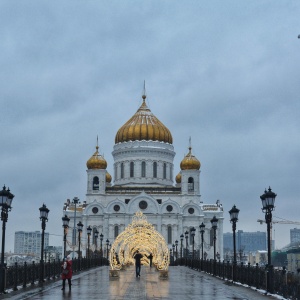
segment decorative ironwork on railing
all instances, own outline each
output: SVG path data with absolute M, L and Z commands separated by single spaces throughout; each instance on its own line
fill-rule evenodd
M 26 287 L 30 285 L 38 284 L 39 282 L 41 271 L 41 264 L 39 263 L 32 262 L 32 264 L 27 264 L 26 261 L 23 265 L 19 265 L 16 263 L 5 270 L 5 290 L 11 289 L 15 291 Z M 78 259 L 74 259 L 72 262 L 72 268 L 74 274 L 82 270 L 88 270 L 88 269 L 100 266 L 109 265 L 108 259 L 101 257 L 103 258 L 80 258 L 80 265 Z M 58 279 L 61 277 L 62 267 L 62 261 L 55 261 L 50 262 L 50 261 L 44 263 L 44 278 L 45 282 Z
M 252 266 L 249 264 L 237 264 L 235 265 L 229 262 L 222 261 L 207 260 L 184 258 L 173 261 L 171 260 L 171 265 L 183 265 L 198 271 L 203 271 L 218 277 L 224 280 L 233 281 L 233 272 L 235 272 L 235 281 L 254 288 L 267 291 L 267 285 L 266 276 L 269 269 L 265 267 L 259 267 L 258 264 Z M 300 275 L 295 273 L 287 272 L 285 268 L 278 270 L 271 268 L 271 282 L 273 286 L 274 293 L 289 299 L 300 299 Z

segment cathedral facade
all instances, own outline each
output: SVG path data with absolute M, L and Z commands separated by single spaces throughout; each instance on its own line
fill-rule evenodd
M 107 170 L 107 162 L 99 152 L 98 141 L 95 152 L 87 162 L 87 176 L 86 199 L 81 203 L 76 204 L 69 200 L 64 204 L 63 214 L 70 218 L 69 229 L 67 236 L 67 251 L 78 251 L 78 233 L 76 233 L 76 224 L 81 221 L 83 225 L 81 241 L 81 249 L 84 257 L 87 246 L 87 227 L 93 228 L 90 238 L 90 249 L 94 250 L 102 245 L 104 252 L 108 241 L 111 245 L 116 237 L 131 223 L 133 215 L 138 211 L 146 215 L 148 222 L 153 224 L 156 230 L 162 234 L 170 249 L 174 249 L 174 245 L 178 244 L 177 253 L 179 258 L 181 248 L 188 248 L 190 254 L 193 247 L 193 237 L 191 229 L 195 227 L 194 246 L 195 255 L 201 255 L 201 238 L 199 225 L 203 222 L 205 227 L 203 248 L 207 259 L 213 258 L 213 233 L 211 220 L 215 215 L 218 220 L 216 247 L 218 259 L 223 259 L 223 209 L 219 202 L 211 204 L 202 202 L 200 194 L 200 162 L 192 153 L 191 144 L 187 154 L 180 163 L 180 170 L 174 180 L 174 160 L 175 154 L 171 132 L 150 110 L 146 104 L 146 95 L 142 95 L 142 105 L 137 111 L 116 133 L 112 155 L 114 160 L 112 185 L 112 177 Z M 95 231 L 102 235 L 103 241 L 95 239 Z M 175 169 L 179 169 L 177 165 Z

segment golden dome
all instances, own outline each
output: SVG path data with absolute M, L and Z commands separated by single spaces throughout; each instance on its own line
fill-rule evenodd
M 99 148 L 97 144 L 96 149 L 96 151 L 90 159 L 88 160 L 86 164 L 88 169 L 106 169 L 107 167 L 107 163 L 105 159 L 99 154 L 98 150 Z
M 111 183 L 112 179 L 112 177 L 107 171 L 106 174 L 106 181 L 107 183 Z
M 192 155 L 191 151 L 192 147 L 190 145 L 189 150 L 189 152 L 184 158 L 181 162 L 180 165 L 181 170 L 199 170 L 201 165 L 200 161 L 193 155 Z
M 143 103 L 137 111 L 118 131 L 115 138 L 115 143 L 117 143 L 139 140 L 146 140 L 159 141 L 171 144 L 173 143 L 172 136 L 168 128 L 158 120 L 147 106 L 145 101 L 146 95 L 142 95 Z
M 181 183 L 181 173 L 178 173 L 175 178 L 176 182 L 177 183 Z

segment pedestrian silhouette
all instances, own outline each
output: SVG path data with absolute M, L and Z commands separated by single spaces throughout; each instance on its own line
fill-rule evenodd
M 152 267 L 152 262 L 153 256 L 151 252 L 149 256 L 148 255 L 149 263 L 150 267 Z
M 141 258 L 143 257 L 142 253 L 141 255 L 137 249 L 135 256 L 134 254 L 134 256 L 136 268 L 136 277 L 140 277 L 141 263 Z

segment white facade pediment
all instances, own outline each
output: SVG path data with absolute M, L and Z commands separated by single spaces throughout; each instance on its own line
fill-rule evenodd
M 133 214 L 138 211 L 140 210 L 145 214 L 150 214 L 148 213 L 155 214 L 160 213 L 160 209 L 156 199 L 149 195 L 144 192 L 141 192 L 140 194 L 131 199 L 128 205 L 128 212 L 129 214 Z

